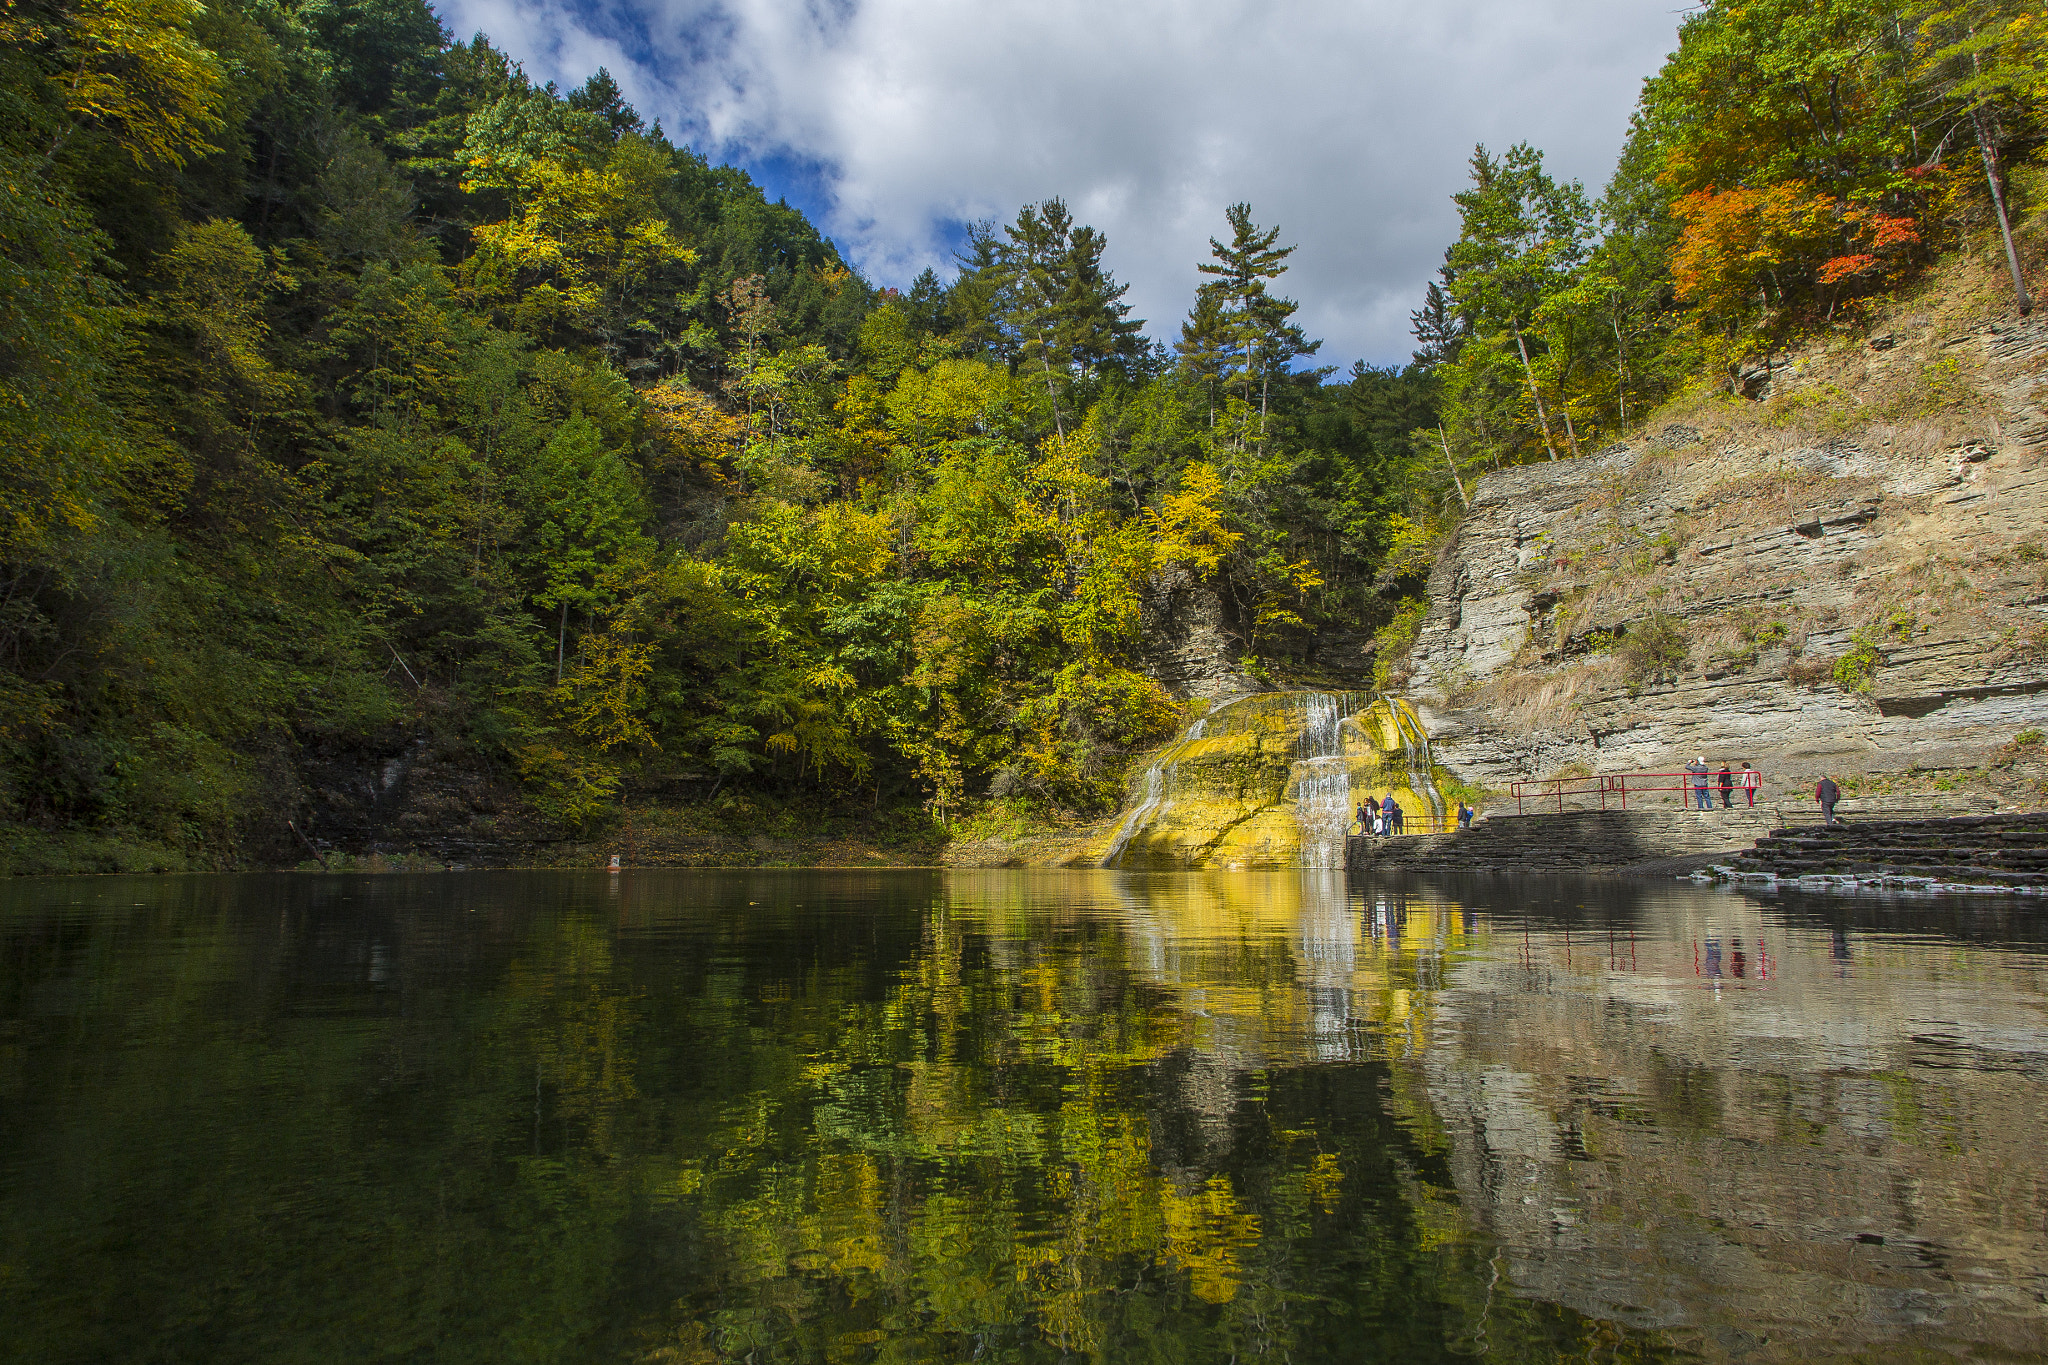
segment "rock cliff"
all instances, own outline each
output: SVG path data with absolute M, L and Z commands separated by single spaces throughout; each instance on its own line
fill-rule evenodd
M 1775 372 L 1767 402 L 1712 396 L 1676 410 L 1647 436 L 1582 459 L 1500 470 L 1471 485 L 1471 510 L 1437 561 L 1407 683 L 1449 768 L 1498 789 L 1518 777 L 1676 768 L 1695 755 L 1761 766 L 1770 796 L 1798 794 L 1830 770 L 1853 792 L 1925 792 L 1936 805 L 1944 789 L 1995 787 L 2011 804 L 2043 803 L 2037 731 L 2048 723 L 2048 321 L 1974 320 L 1954 307 L 1899 315 L 1879 335 L 1817 348 Z

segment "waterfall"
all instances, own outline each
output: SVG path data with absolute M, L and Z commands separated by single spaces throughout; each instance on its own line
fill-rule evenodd
M 1167 795 L 1175 767 L 1188 746 L 1201 738 L 1209 719 L 1223 708 L 1219 707 L 1209 715 L 1195 721 L 1185 733 L 1162 750 L 1144 773 L 1145 796 L 1120 825 L 1100 866 L 1104 868 L 1119 868 L 1128 843 L 1173 804 Z
M 1406 702 L 1383 695 L 1398 736 L 1402 742 L 1411 789 L 1427 798 L 1432 809 L 1432 832 L 1447 830 L 1447 806 L 1433 779 L 1433 758 L 1426 729 Z
M 1346 835 L 1353 820 L 1349 762 L 1343 754 L 1341 726 L 1345 716 L 1344 695 L 1312 691 L 1303 695 L 1304 719 L 1292 776 L 1301 861 L 1303 866 L 1330 868 L 1343 867 Z
M 1414 832 L 1445 825 L 1445 801 L 1432 780 L 1434 764 L 1428 736 L 1414 710 L 1402 700 L 1365 693 L 1296 691 L 1250 694 L 1219 706 L 1130 771 L 1124 807 L 1098 861 L 1105 869 L 1129 866 L 1300 867 L 1335 870 L 1344 867 L 1346 843 L 1362 788 L 1354 788 L 1354 777 L 1390 787 L 1408 807 Z

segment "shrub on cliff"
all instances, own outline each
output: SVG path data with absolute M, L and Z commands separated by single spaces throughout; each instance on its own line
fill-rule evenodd
M 1655 612 L 1630 626 L 1621 637 L 1617 651 L 1625 664 L 1627 678 L 1632 684 L 1655 683 L 1673 677 L 1690 655 L 1690 643 L 1683 622 L 1662 612 Z

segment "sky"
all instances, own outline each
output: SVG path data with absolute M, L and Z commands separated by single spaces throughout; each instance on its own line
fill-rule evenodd
M 1318 364 L 1403 364 L 1413 346 L 1408 319 L 1458 227 L 1454 204 L 1473 145 L 1536 144 L 1554 173 L 1600 190 L 1612 170 L 1641 84 L 1675 44 L 1679 0 L 1035 0 L 439 0 L 435 7 L 457 38 L 482 30 L 537 80 L 572 88 L 604 65 L 643 115 L 712 159 L 745 167 L 769 193 L 802 208 L 871 282 L 904 287 L 927 265 L 949 280 L 963 226 L 1057 195 L 1108 238 L 1105 259 L 1154 338 L 1174 340 L 1227 205 L 1242 201 L 1298 248 L 1276 290 L 1302 302 L 1297 321 L 1325 343 Z

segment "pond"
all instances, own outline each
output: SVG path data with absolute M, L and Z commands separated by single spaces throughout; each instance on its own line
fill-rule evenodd
M 2048 930 L 2039 911 L 2009 905 L 1766 900 L 1689 886 L 1495 879 L 1373 884 L 1326 873 L 890 872 L 760 871 L 57 879 L 0 886 L 0 1357 L 28 1361 L 1009 1361 L 1804 1360 L 1819 1356 L 2048 1358 Z

